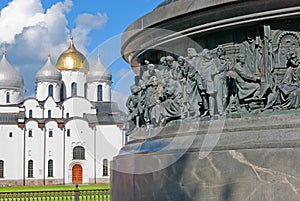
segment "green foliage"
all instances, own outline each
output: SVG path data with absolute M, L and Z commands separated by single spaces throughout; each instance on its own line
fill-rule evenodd
M 57 186 L 23 186 L 5 187 L 0 187 L 0 192 L 15 192 L 32 191 L 46 191 L 65 190 L 74 190 L 76 186 L 72 185 L 59 185 Z M 110 185 L 108 184 L 99 184 L 95 185 L 79 185 L 79 190 L 88 190 L 103 189 L 110 188 Z

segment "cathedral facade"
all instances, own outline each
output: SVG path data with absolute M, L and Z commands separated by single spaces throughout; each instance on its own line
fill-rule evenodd
M 90 66 L 85 57 L 75 48 L 72 38 L 69 48 L 61 54 L 54 66 L 49 55 L 46 64 L 36 73 L 36 98 L 31 97 L 24 99 L 25 90 L 22 75 L 6 60 L 6 52 L 4 52 L 0 65 L 0 185 L 4 186 L 13 185 L 36 185 L 104 183 L 109 182 L 109 161 L 117 154 L 123 143 L 122 127 L 122 119 L 117 104 L 111 101 L 111 90 L 112 76 L 102 63 L 99 56 L 95 65 Z

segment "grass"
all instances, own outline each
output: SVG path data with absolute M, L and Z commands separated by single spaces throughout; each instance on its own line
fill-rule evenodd
M 73 190 L 75 189 L 75 185 L 60 185 L 56 186 L 23 186 L 5 187 L 0 187 L 0 192 L 16 192 L 33 191 L 46 191 L 65 190 Z M 97 184 L 93 185 L 79 185 L 79 190 L 90 190 L 103 189 L 110 188 L 110 185 L 108 184 Z

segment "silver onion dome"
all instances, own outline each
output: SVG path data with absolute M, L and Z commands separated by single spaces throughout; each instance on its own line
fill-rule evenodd
M 5 52 L 4 50 L 2 59 L 0 62 L 0 88 L 3 89 L 19 89 L 24 90 L 24 81 L 22 75 L 7 61 L 6 56 L 6 50 Z
M 96 63 L 90 70 L 87 74 L 87 82 L 102 81 L 106 81 L 111 82 L 112 80 L 112 75 L 109 70 L 107 70 L 103 64 L 100 59 L 100 55 L 98 55 L 98 58 Z
M 37 72 L 36 77 L 37 82 L 46 81 L 61 81 L 62 77 L 61 73 L 60 73 L 52 63 L 50 57 L 50 55 L 48 55 L 48 59 L 44 66 Z

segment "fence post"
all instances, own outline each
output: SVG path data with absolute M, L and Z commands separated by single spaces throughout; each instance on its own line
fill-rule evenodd
M 79 191 L 78 184 L 76 184 L 74 192 L 74 201 L 79 201 Z

